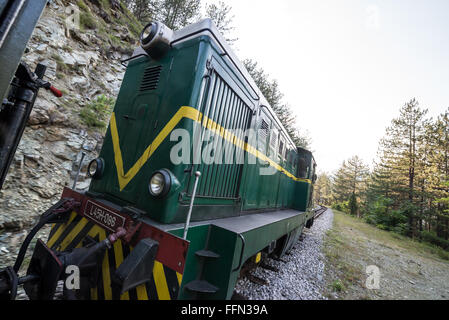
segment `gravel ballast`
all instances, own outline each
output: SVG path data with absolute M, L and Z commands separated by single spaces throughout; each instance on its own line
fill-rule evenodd
M 285 262 L 266 259 L 265 263 L 278 268 L 279 272 L 271 271 L 260 267 L 250 273 L 258 277 L 268 281 L 268 285 L 262 285 L 252 282 L 245 277 L 239 280 L 236 286 L 236 292 L 251 300 L 323 300 L 328 299 L 322 295 L 324 284 L 324 256 L 322 252 L 323 240 L 326 233 L 332 226 L 333 218 L 333 214 L 332 210 L 326 210 L 315 222 L 311 229 L 305 229 L 300 241 L 294 246 L 289 255 L 286 255 L 281 259 Z

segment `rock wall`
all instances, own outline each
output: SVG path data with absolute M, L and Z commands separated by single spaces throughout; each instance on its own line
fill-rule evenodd
M 24 133 L 0 196 L 0 229 L 20 229 L 34 223 L 39 215 L 58 201 L 64 186 L 72 186 L 82 152 L 86 153 L 76 189 L 86 190 L 90 182 L 86 173 L 88 162 L 97 157 L 102 145 L 105 128 L 92 128 L 83 123 L 79 112 L 100 95 L 116 98 L 122 81 L 125 69 L 119 62 L 129 56 L 136 45 L 137 34 L 128 31 L 132 28 L 136 29 L 140 26 L 126 24 L 133 19 L 129 14 L 117 1 L 104 0 L 68 1 L 54 0 L 49 2 L 32 36 L 23 59 L 33 70 L 38 62 L 47 65 L 46 78 L 57 88 L 63 91 L 64 96 L 58 99 L 45 90 L 41 90 Z M 65 22 L 68 16 L 66 8 L 71 5 L 77 5 L 82 15 L 93 18 L 93 24 L 76 30 L 67 31 Z

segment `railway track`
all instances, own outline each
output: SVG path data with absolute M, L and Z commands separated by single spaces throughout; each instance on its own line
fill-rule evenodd
M 313 210 L 315 212 L 314 219 L 318 218 L 320 216 L 325 212 L 329 209 L 328 208 L 324 206 L 318 206 L 320 207 Z

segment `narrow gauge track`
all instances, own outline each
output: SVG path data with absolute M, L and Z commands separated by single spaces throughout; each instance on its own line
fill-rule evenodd
M 319 217 L 325 212 L 329 209 L 328 208 L 324 206 L 318 206 L 320 207 L 313 210 L 315 212 L 314 219 L 315 219 Z
M 268 261 L 271 259 L 280 262 L 287 262 L 280 258 L 279 258 L 272 254 L 262 253 L 261 261 L 258 264 L 251 260 L 247 261 L 242 268 L 239 279 L 246 277 L 250 281 L 261 286 L 269 285 L 269 281 L 268 281 L 253 274 L 253 272 L 258 268 L 260 268 L 272 271 L 278 273 L 280 269 L 269 264 Z M 314 218 L 312 219 L 317 219 L 324 213 L 329 209 L 324 206 L 320 206 L 314 209 Z M 232 296 L 232 300 L 249 300 L 247 297 L 234 291 L 234 295 Z M 302 234 L 299 241 L 302 241 L 304 234 Z M 290 256 L 290 251 L 285 254 Z M 295 246 L 291 249 L 294 250 Z

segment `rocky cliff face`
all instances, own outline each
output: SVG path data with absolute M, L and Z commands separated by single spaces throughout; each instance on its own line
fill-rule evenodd
M 108 106 L 103 119 L 98 119 L 100 124 L 87 121 L 81 114 L 94 105 L 100 95 L 114 100 L 118 93 L 125 69 L 119 62 L 129 56 L 137 43 L 137 31 L 141 26 L 119 2 L 110 0 L 70 1 L 52 0 L 47 6 L 33 34 L 23 59 L 33 70 L 38 62 L 47 65 L 46 77 L 55 87 L 63 91 L 64 96 L 59 99 L 41 89 L 3 189 L 0 193 L 0 229 L 18 229 L 33 224 L 37 217 L 59 199 L 64 186 L 71 186 L 83 151 L 86 155 L 76 187 L 81 190 L 87 189 L 90 182 L 86 173 L 88 163 L 98 156 L 108 120 L 108 115 L 112 110 L 112 104 Z M 70 31 L 66 29 L 66 20 L 71 12 L 67 7 L 74 4 L 80 11 L 80 28 Z

